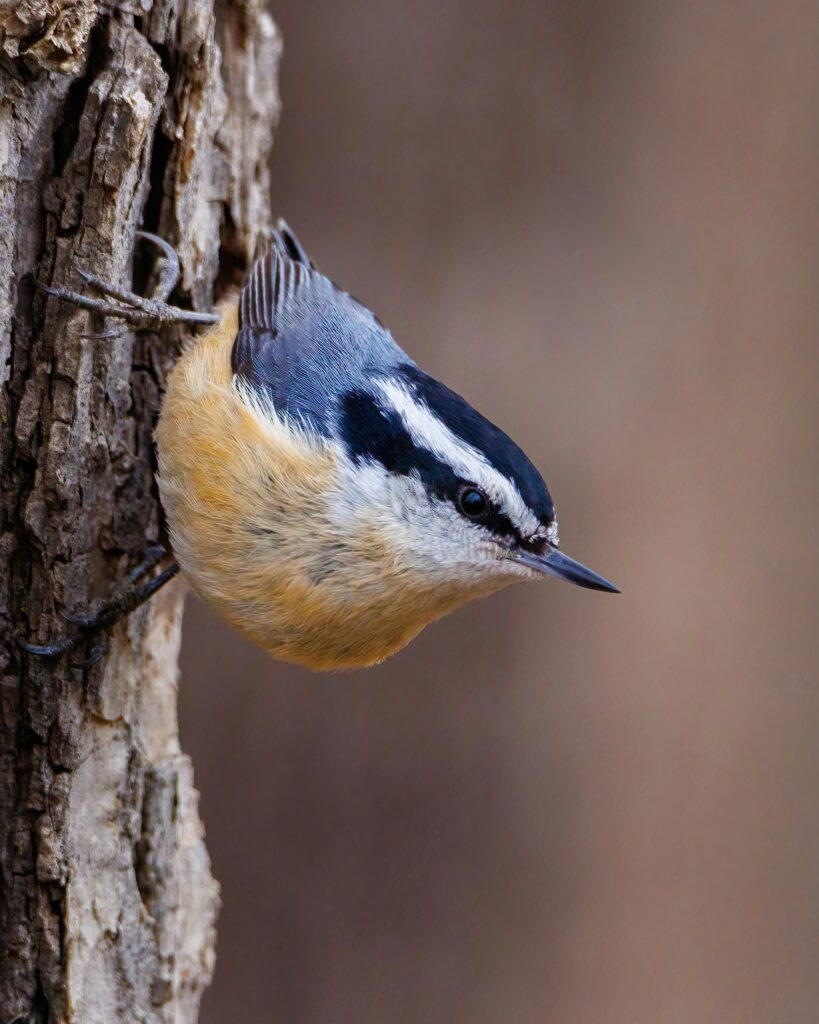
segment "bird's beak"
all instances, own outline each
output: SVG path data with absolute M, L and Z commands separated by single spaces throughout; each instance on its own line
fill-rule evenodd
M 540 572 L 568 581 L 585 588 L 614 593 L 620 593 L 619 589 L 609 581 L 595 573 L 580 563 L 565 555 L 556 549 L 552 549 L 541 555 L 526 552 L 519 552 L 517 560 L 528 567 Z

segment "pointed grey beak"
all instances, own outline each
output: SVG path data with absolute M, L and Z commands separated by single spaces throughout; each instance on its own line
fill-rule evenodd
M 585 588 L 614 593 L 620 593 L 619 589 L 609 581 L 595 573 L 580 563 L 565 555 L 555 548 L 541 555 L 537 555 L 526 552 L 520 552 L 516 558 L 521 563 L 537 571 L 568 581 Z

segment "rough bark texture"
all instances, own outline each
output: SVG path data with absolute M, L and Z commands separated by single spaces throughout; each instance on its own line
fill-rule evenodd
M 176 583 L 114 631 L 107 656 L 91 668 L 81 665 L 89 647 L 52 663 L 26 657 L 15 644 L 16 635 L 42 642 L 65 632 L 61 610 L 77 610 L 108 589 L 161 533 L 150 437 L 165 375 L 182 340 L 181 333 L 92 341 L 81 335 L 103 329 L 102 321 L 38 292 L 34 281 L 80 286 L 74 262 L 116 283 L 144 289 L 150 281 L 150 250 L 133 250 L 137 227 L 159 233 L 177 247 L 184 273 L 173 300 L 206 310 L 238 273 L 270 219 L 267 161 L 278 108 L 276 77 L 280 46 L 275 24 L 258 0 L 138 0 L 128 13 L 85 0 L 0 0 L 0 719 L 0 1024 L 25 1021 L 130 1022 L 193 1021 L 213 967 L 217 888 L 210 873 L 189 762 L 179 748 L 175 713 L 182 594 Z

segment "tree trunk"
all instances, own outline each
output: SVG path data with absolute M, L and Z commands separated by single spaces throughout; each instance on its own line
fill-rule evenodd
M 150 284 L 151 250 L 134 242 L 138 226 L 167 238 L 179 252 L 184 274 L 172 301 L 204 310 L 236 280 L 270 218 L 267 164 L 278 107 L 276 76 L 281 42 L 262 0 L 140 0 L 103 7 L 89 0 L 0 0 L 0 683 L 0 1022 L 40 1022 L 193 1021 L 213 967 L 218 891 L 210 873 L 189 762 L 179 748 L 176 711 L 177 664 L 183 592 L 176 582 L 114 630 L 105 657 L 89 666 L 90 643 L 53 662 L 23 655 L 15 638 L 45 643 L 71 628 L 60 613 L 81 610 L 127 572 L 162 531 L 150 439 L 164 379 L 183 338 L 179 331 L 94 340 L 82 335 L 103 330 L 103 321 L 37 290 L 35 281 L 82 288 L 74 263 L 114 283 L 142 291 Z

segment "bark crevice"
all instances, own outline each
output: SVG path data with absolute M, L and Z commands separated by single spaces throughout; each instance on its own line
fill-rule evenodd
M 225 278 L 234 278 L 270 220 L 267 161 L 278 108 L 275 77 L 281 48 L 274 24 L 260 0 L 160 0 L 140 18 L 102 15 L 90 0 L 28 1 L 0 10 L 0 748 L 0 1022 L 192 1022 L 211 973 L 218 892 L 211 876 L 189 760 L 180 750 L 175 713 L 183 588 L 176 582 L 114 630 L 107 655 L 98 665 L 81 665 L 86 649 L 51 663 L 25 657 L 14 639 L 50 640 L 68 628 L 60 611 L 80 609 L 108 589 L 162 532 L 151 436 L 165 378 L 183 337 L 178 331 L 95 342 L 82 336 L 103 326 L 97 318 L 42 294 L 34 282 L 81 287 L 74 262 L 117 284 L 150 288 L 150 251 L 133 251 L 138 227 L 162 234 L 177 248 L 184 272 L 175 299 L 208 309 Z M 231 271 L 220 278 L 220 246 Z

